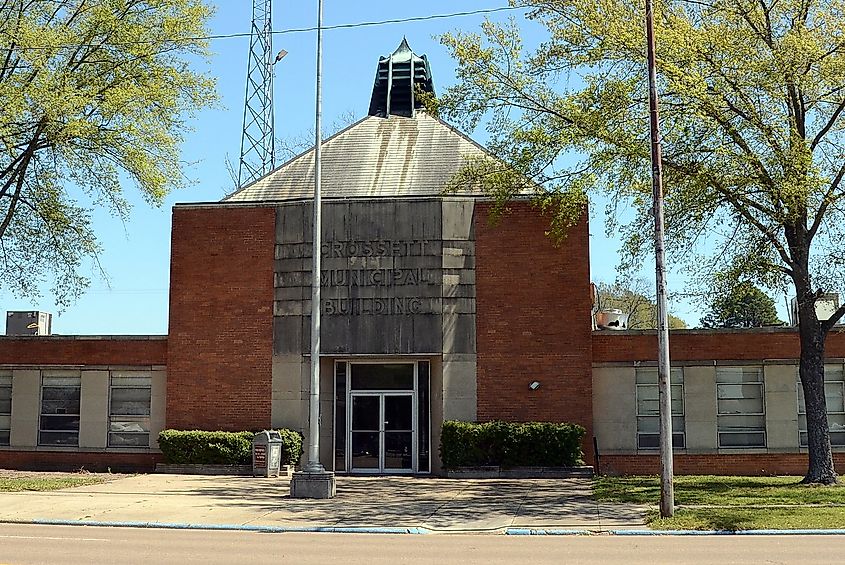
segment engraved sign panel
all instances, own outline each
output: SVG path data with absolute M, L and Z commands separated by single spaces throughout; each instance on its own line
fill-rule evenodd
M 442 350 L 443 285 L 441 207 L 439 200 L 388 200 L 326 201 L 323 210 L 323 239 L 321 249 L 321 333 L 323 353 L 356 354 L 436 353 Z M 279 206 L 277 216 L 275 331 L 277 353 L 306 353 L 309 346 L 311 263 L 311 203 L 298 203 Z

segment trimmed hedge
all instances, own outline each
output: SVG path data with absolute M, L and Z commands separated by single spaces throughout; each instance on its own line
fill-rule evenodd
M 304 451 L 303 444 L 303 436 L 299 432 L 292 430 L 283 428 L 276 430 L 280 433 L 282 441 L 281 456 L 281 465 L 296 465 L 299 461 Z
M 158 442 L 167 464 L 224 464 L 228 465 L 251 464 L 252 460 L 251 450 L 252 440 L 255 434 L 249 431 L 235 432 L 188 430 L 170 430 L 160 432 Z M 278 430 L 282 439 L 281 465 L 296 465 L 303 452 L 303 436 L 297 432 L 287 429 Z
M 536 422 L 516 423 L 498 421 L 483 423 L 475 423 L 456 421 L 445 421 L 442 427 L 440 453 L 444 468 L 449 469 L 460 467 L 488 466 L 513 467 L 565 467 L 583 464 L 582 440 L 585 435 L 585 429 L 577 424 Z

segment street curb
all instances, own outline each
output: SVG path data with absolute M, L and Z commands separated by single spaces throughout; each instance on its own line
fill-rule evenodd
M 105 521 L 69 520 L 47 519 L 34 519 L 32 520 L 0 520 L 0 524 L 20 524 L 66 526 L 120 527 L 125 528 L 147 528 L 189 530 L 251 531 L 269 533 L 347 533 L 370 534 L 411 534 L 420 535 L 432 533 L 430 529 L 418 527 L 355 527 L 333 526 L 284 526 L 224 524 L 201 524 L 179 523 L 122 521 L 109 522 Z
M 788 535 L 812 535 L 816 536 L 835 535 L 845 535 L 845 529 L 797 529 L 787 530 L 762 529 L 758 530 L 614 530 L 610 531 L 613 535 L 628 536 L 648 535 L 669 536 L 673 535 L 678 536 L 697 536 L 704 535 L 757 536 Z
M 435 530 L 421 527 L 287 526 L 236 524 L 202 524 L 155 522 L 118 521 L 112 522 L 98 521 L 46 519 L 17 520 L 0 519 L 0 524 L 76 526 L 165 529 L 186 530 L 247 531 L 269 533 L 326 533 L 426 535 L 436 533 Z M 606 530 L 539 528 L 507 528 L 502 531 L 503 535 L 520 536 L 581 536 L 602 535 L 625 536 L 764 536 L 787 535 L 810 535 L 814 536 L 845 535 L 845 529 L 745 530 L 641 530 L 624 529 Z M 468 533 L 467 530 L 453 533 Z
M 575 535 L 604 535 L 627 536 L 755 536 L 794 535 L 812 535 L 816 536 L 837 535 L 845 535 L 845 529 L 831 529 L 827 530 L 815 529 L 775 530 L 770 529 L 756 530 L 629 530 L 588 530 L 554 529 L 507 528 L 504 533 L 510 535 L 560 536 Z

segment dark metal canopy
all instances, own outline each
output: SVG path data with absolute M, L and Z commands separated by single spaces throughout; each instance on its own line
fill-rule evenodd
M 415 86 L 423 92 L 434 94 L 434 90 L 430 67 L 426 55 L 417 56 L 411 49 L 405 37 L 397 48 L 389 57 L 380 57 L 379 61 L 368 114 L 385 118 L 390 114 L 408 117 L 413 117 L 416 109 L 423 106 L 415 97 Z

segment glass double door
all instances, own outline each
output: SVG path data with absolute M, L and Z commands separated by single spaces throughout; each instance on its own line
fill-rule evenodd
M 361 393 L 351 392 L 350 424 L 351 472 L 388 473 L 412 473 L 416 467 L 414 394 L 410 393 L 384 392 L 371 392 Z

